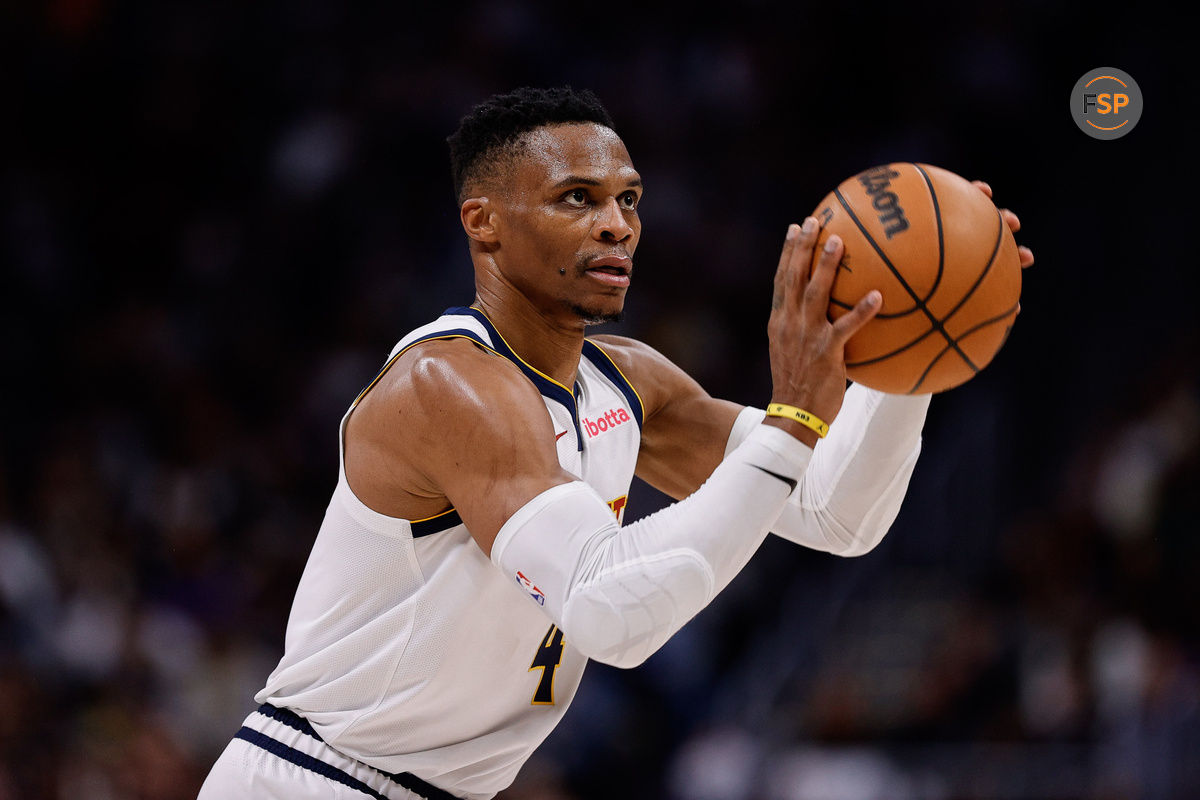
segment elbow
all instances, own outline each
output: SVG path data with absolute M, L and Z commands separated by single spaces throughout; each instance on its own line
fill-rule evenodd
M 915 451 L 900 471 L 896 474 L 874 504 L 860 516 L 856 516 L 853 522 L 846 524 L 830 513 L 822 527 L 832 552 L 845 557 L 861 556 L 874 550 L 887 534 L 898 515 L 916 456 Z
M 862 541 L 857 541 L 846 547 L 842 550 L 835 553 L 836 555 L 847 558 L 857 557 L 868 554 L 875 549 L 882 537 L 882 535 L 872 540 Z
M 848 558 L 862 556 L 874 550 L 884 537 L 890 528 L 890 519 L 887 523 L 874 525 L 864 522 L 859 524 L 855 530 L 838 524 L 826 526 L 825 535 L 829 552 L 835 555 Z
M 640 652 L 631 652 L 619 648 L 615 649 L 602 646 L 581 650 L 589 660 L 596 661 L 620 669 L 632 669 L 639 666 L 647 660 L 657 649 Z
M 572 592 L 563 607 L 562 630 L 570 644 L 589 658 L 611 666 L 628 669 L 642 664 L 710 600 L 714 593 L 712 572 L 698 559 L 684 554 L 674 554 L 668 560 L 675 561 L 674 568 L 654 575 L 641 571 L 621 571 Z
M 590 659 L 618 668 L 629 669 L 640 665 L 665 642 L 666 637 L 653 635 L 653 631 L 640 630 L 636 622 L 636 610 L 628 607 L 618 610 L 609 603 L 587 597 L 575 596 L 564 606 L 562 626 L 566 640 L 576 649 Z

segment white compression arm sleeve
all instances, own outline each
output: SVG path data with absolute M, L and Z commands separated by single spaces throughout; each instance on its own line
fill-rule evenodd
M 844 556 L 856 556 L 870 551 L 883 539 L 899 511 L 921 447 L 921 432 L 930 400 L 930 395 L 901 396 L 885 394 L 853 383 L 847 390 L 841 411 L 830 428 L 828 436 L 817 444 L 810 465 L 771 531 L 798 544 Z M 727 448 L 728 455 L 764 416 L 763 410 L 746 408 L 735 422 Z
M 693 495 L 656 513 L 620 528 L 605 502 L 586 483 L 574 482 L 553 487 L 524 505 L 503 525 L 492 548 L 491 560 L 541 603 L 575 648 L 591 658 L 622 668 L 640 664 L 708 603 L 740 571 L 764 539 L 806 467 L 813 450 L 780 429 L 758 424 Z

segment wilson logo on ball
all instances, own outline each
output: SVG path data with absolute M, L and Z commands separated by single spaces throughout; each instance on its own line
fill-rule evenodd
M 886 166 L 871 169 L 856 176 L 871 199 L 873 208 L 877 211 L 880 224 L 884 226 L 884 233 L 888 239 L 909 228 L 909 223 L 900 204 L 898 195 L 890 189 L 892 180 L 900 177 L 900 173 Z

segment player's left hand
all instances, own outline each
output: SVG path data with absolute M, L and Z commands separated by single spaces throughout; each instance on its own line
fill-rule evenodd
M 1021 226 L 1019 219 L 1015 213 L 1008 209 L 999 209 L 1002 217 L 1014 235 L 1020 230 Z M 1034 257 L 1030 248 L 1023 246 L 1018 246 L 1021 268 L 1027 268 L 1034 263 Z M 975 180 L 970 182 L 981 190 L 989 199 L 993 199 L 993 191 L 989 184 L 980 180 Z

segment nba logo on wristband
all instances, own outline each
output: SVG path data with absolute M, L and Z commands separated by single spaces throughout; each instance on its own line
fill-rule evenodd
M 546 597 L 543 592 L 529 579 L 519 570 L 516 574 L 517 583 L 540 605 L 544 606 Z

